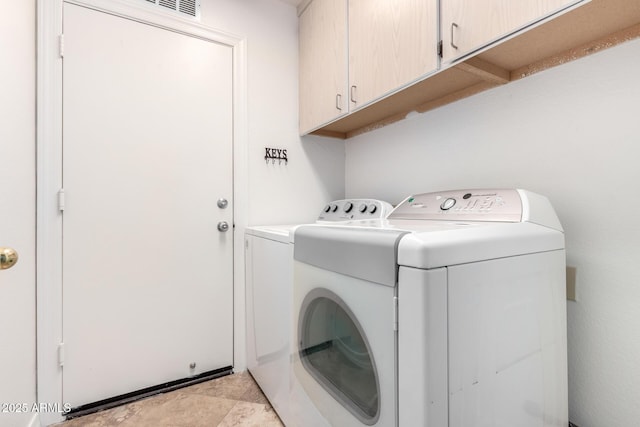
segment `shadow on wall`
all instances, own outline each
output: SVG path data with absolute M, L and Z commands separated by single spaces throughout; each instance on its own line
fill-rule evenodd
M 308 135 L 301 138 L 301 144 L 303 151 L 306 156 L 314 178 L 323 183 L 323 187 L 328 190 L 326 194 L 327 201 L 334 200 L 338 198 L 344 198 L 345 166 L 345 144 L 343 140 Z

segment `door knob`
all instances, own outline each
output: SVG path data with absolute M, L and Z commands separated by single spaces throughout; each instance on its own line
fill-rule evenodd
M 223 198 L 221 198 L 217 200 L 217 205 L 220 209 L 224 209 L 228 206 L 228 202 L 227 199 Z
M 0 270 L 11 268 L 18 260 L 18 254 L 13 248 L 0 247 Z
M 225 221 L 220 221 L 217 225 L 218 230 L 221 232 L 227 232 L 229 229 L 229 224 Z

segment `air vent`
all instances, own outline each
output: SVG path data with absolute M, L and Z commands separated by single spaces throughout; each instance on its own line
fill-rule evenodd
M 200 12 L 200 0 L 146 0 L 147 3 L 151 3 L 166 10 L 170 10 L 191 16 L 192 17 L 199 18 Z

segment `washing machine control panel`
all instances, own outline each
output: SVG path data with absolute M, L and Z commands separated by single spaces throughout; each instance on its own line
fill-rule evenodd
M 317 221 L 330 221 L 334 222 L 356 220 L 367 220 L 384 219 L 390 213 L 393 208 L 389 203 L 380 200 L 370 199 L 347 199 L 343 200 L 337 200 L 329 203 L 323 208 L 318 217 Z
M 516 189 L 476 189 L 474 190 L 461 190 L 419 194 L 410 196 L 400 203 L 388 217 L 388 219 L 456 220 L 473 221 L 484 221 L 517 222 L 522 221 L 523 205 L 520 195 Z

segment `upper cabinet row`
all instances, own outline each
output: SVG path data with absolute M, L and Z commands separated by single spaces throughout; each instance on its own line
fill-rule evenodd
M 312 0 L 299 17 L 300 87 L 300 133 L 306 134 L 353 113 L 403 88 L 422 80 L 487 45 L 563 9 L 580 2 L 580 0 L 524 0 L 516 2 L 512 0 Z
M 437 69 L 437 0 L 313 0 L 300 16 L 299 31 L 300 69 L 300 131 L 304 134 L 324 124 L 358 109 L 391 91 Z

